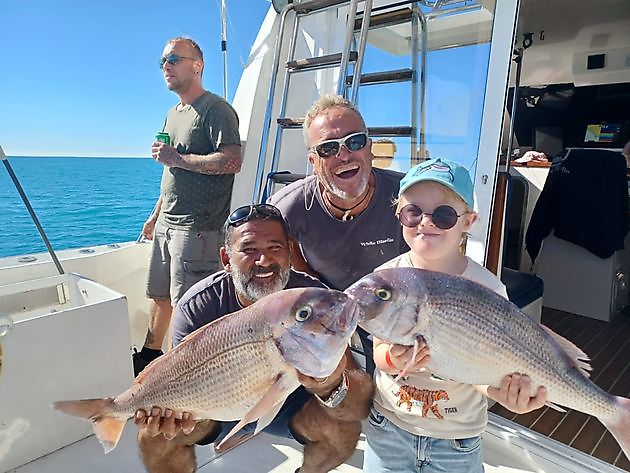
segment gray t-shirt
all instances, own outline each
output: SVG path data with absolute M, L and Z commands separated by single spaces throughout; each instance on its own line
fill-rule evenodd
M 173 346 L 175 346 L 187 335 L 198 328 L 203 326 L 224 315 L 235 312 L 243 308 L 238 301 L 235 288 L 230 273 L 223 271 L 219 271 L 192 286 L 180 300 L 173 312 Z M 292 270 L 286 288 L 309 287 L 325 287 L 320 281 L 304 273 Z
M 305 260 L 325 284 L 334 289 L 343 290 L 378 266 L 409 250 L 402 237 L 401 226 L 395 216 L 392 202 L 398 193 L 399 184 L 402 174 L 390 170 L 373 169 L 376 185 L 375 193 L 367 209 L 355 218 L 345 222 L 335 218 L 325 209 L 315 175 L 295 182 L 278 191 L 268 201 L 280 209 L 287 223 L 290 236 L 299 243 Z
M 228 216 L 234 179 L 234 174 L 210 175 L 197 173 L 174 167 L 164 167 L 161 185 L 162 205 L 160 218 L 170 227 L 181 227 L 199 230 L 219 230 Z M 204 155 L 216 152 L 220 145 L 240 145 L 237 114 L 231 106 L 219 96 L 207 92 L 189 105 L 173 107 L 167 114 L 164 131 L 169 133 L 172 144 L 180 154 L 197 154 Z

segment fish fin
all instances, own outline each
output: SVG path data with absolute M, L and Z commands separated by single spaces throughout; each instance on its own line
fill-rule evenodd
M 94 431 L 105 452 L 108 453 L 115 448 L 119 441 L 126 423 L 126 419 L 121 419 L 116 417 L 104 416 L 93 420 L 92 425 Z
M 280 373 L 275 382 L 259 401 L 245 415 L 239 422 L 223 439 L 216 448 L 220 449 L 225 442 L 247 424 L 252 422 L 259 421 L 255 433 L 257 433 L 269 424 L 273 419 L 282 406 L 285 399 L 293 390 L 289 386 L 287 374 Z
M 266 414 L 260 417 L 257 424 L 254 434 L 257 434 L 270 424 L 276 416 L 282 407 L 284 399 L 282 399 L 282 402 L 277 402 L 277 404 L 273 406 L 273 409 Z
M 610 432 L 619 444 L 627 459 L 630 460 L 630 399 L 617 396 L 614 397 L 618 406 L 617 413 L 615 416 L 607 419 L 599 419 Z
M 555 332 L 546 326 L 541 324 L 541 327 L 556 341 L 573 362 L 578 369 L 587 377 L 590 377 L 590 372 L 592 368 L 589 362 L 590 360 L 589 356 L 573 343 Z
M 547 406 L 559 412 L 565 413 L 566 411 L 567 413 L 566 409 L 565 409 L 560 406 L 549 401 L 548 401 L 544 404 Z
M 419 343 L 425 339 L 420 335 L 414 340 L 413 351 L 412 355 L 397 376 L 395 377 L 394 382 L 395 383 L 403 377 L 408 375 L 409 369 L 414 363 L 415 358 L 419 351 Z
M 114 398 L 104 398 L 102 399 L 91 399 L 68 401 L 60 401 L 53 404 L 54 409 L 70 415 L 83 418 L 92 422 L 93 429 L 106 454 L 114 448 L 115 448 L 120 438 L 127 420 L 108 414 L 114 401 Z

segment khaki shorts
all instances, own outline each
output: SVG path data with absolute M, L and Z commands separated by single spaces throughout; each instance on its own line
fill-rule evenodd
M 202 231 L 187 229 L 178 229 L 170 228 L 158 221 L 155 226 L 152 250 L 149 264 L 146 294 L 149 299 L 164 300 L 170 299 L 173 307 L 189 288 L 197 282 L 217 271 L 219 267 L 220 232 L 216 230 L 210 231 Z

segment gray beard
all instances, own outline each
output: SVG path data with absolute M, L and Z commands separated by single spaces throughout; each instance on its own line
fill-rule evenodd
M 355 199 L 360 196 L 365 192 L 368 185 L 369 180 L 369 176 L 368 174 L 362 183 L 360 190 L 357 195 L 351 195 L 347 192 L 339 188 L 335 183 L 331 182 L 332 183 L 325 182 L 325 180 L 320 178 L 320 181 L 328 192 L 343 200 L 350 200 Z
M 279 268 L 277 271 L 278 277 L 269 283 L 263 283 L 255 279 L 256 270 L 248 273 L 241 272 L 235 265 L 232 269 L 231 274 L 236 291 L 241 294 L 247 299 L 254 302 L 261 298 L 284 289 L 288 282 L 290 275 L 290 268 Z M 260 272 L 266 272 L 271 269 L 268 269 Z

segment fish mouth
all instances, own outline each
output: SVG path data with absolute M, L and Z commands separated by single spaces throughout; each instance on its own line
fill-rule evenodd
M 348 344 L 350 337 L 356 328 L 360 315 L 360 308 L 356 302 L 348 298 L 343 307 L 336 317 L 331 317 L 332 321 L 328 324 L 319 322 L 319 325 L 322 329 L 323 336 L 319 340 L 301 331 L 291 331 L 291 336 L 301 352 L 299 356 L 300 366 L 295 366 L 301 373 L 313 377 L 324 377 L 330 375 L 339 362 Z M 283 358 L 298 360 L 287 353 L 283 353 Z M 331 361 L 334 361 L 334 366 L 331 366 Z

